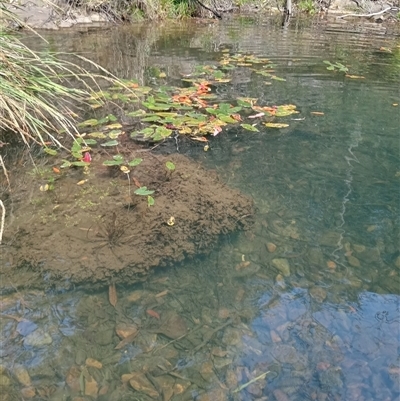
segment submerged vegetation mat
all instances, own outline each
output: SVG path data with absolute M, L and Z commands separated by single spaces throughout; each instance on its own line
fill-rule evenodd
M 252 215 L 252 201 L 238 191 L 225 186 L 213 171 L 208 171 L 180 154 L 167 157 L 138 150 L 125 150 L 123 154 L 114 155 L 113 161 L 124 160 L 120 165 L 104 166 L 105 156 L 100 152 L 94 155 L 89 167 L 64 170 L 49 166 L 35 172 L 30 195 L 26 195 L 26 188 L 13 196 L 14 209 L 18 211 L 4 239 L 7 270 L 3 271 L 11 282 L 17 285 L 23 280 L 60 284 L 92 282 L 104 283 L 135 282 L 144 279 L 154 268 L 180 261 L 187 256 L 208 252 L 216 241 L 219 234 L 247 227 Z

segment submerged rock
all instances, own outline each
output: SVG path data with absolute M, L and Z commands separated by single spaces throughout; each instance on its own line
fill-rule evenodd
M 51 336 L 46 332 L 45 333 L 42 329 L 38 329 L 33 332 L 27 335 L 24 340 L 24 346 L 38 347 L 42 347 L 48 345 L 50 345 L 53 341 Z
M 281 272 L 283 276 L 287 277 L 290 276 L 290 268 L 289 263 L 287 259 L 279 258 L 272 260 L 272 264 Z

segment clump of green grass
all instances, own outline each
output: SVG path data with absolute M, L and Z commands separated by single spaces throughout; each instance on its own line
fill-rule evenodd
M 23 142 L 28 145 L 33 142 L 44 145 L 50 142 L 62 148 L 59 133 L 66 133 L 72 135 L 77 133 L 71 107 L 84 104 L 90 95 L 93 86 L 97 88 L 96 80 L 100 78 L 120 83 L 116 77 L 112 76 L 104 69 L 87 59 L 80 56 L 76 56 L 97 73 L 90 72 L 77 64 L 60 59 L 61 54 L 37 53 L 31 50 L 10 32 L 0 29 L 0 135 L 11 132 L 19 135 Z M 20 23 L 13 14 L 8 11 L 3 2 L 0 0 L 0 26 L 5 26 L 8 21 L 16 21 Z

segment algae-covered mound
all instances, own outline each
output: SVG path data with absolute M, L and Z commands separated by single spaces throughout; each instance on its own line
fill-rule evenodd
M 62 170 L 48 186 L 35 182 L 32 186 L 30 198 L 22 197 L 16 200 L 12 226 L 8 226 L 5 240 L 8 265 L 7 274 L 13 282 L 18 283 L 18 277 L 29 274 L 37 281 L 71 283 L 103 283 L 115 282 L 131 283 L 142 280 L 154 269 L 183 259 L 187 256 L 209 252 L 220 235 L 244 228 L 250 223 L 253 210 L 252 201 L 237 190 L 229 188 L 220 180 L 215 172 L 207 170 L 198 164 L 181 155 L 167 157 L 146 152 L 134 152 L 124 156 L 124 161 L 121 165 L 109 167 L 103 165 L 105 156 L 96 155 L 86 172 L 81 168 Z M 140 164 L 134 167 L 128 165 L 128 160 L 141 160 Z

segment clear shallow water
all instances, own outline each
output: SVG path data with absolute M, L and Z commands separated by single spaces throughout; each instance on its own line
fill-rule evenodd
M 363 34 L 360 29 L 324 30 L 325 26 L 308 23 L 293 25 L 283 32 L 274 22 L 243 20 L 206 25 L 182 25 L 113 29 L 103 34 L 85 33 L 68 38 L 51 36 L 55 49 L 63 38 L 64 50 L 82 52 L 121 76 L 140 79 L 144 83 L 155 83 L 153 69 L 160 68 L 175 82 L 199 64 L 216 64 L 222 49 L 268 57 L 276 64 L 276 75 L 287 80 L 266 85 L 266 79 L 247 70 L 235 72 L 232 81 L 216 93 L 229 102 L 240 96 L 255 96 L 262 105 L 293 103 L 301 113 L 287 118 L 290 127 L 277 131 L 258 126 L 259 134 L 232 127 L 213 139 L 208 153 L 198 144 L 182 150 L 208 167 L 217 169 L 226 182 L 252 196 L 257 207 L 256 224 L 252 232 L 224 238 L 220 246 L 209 255 L 165 270 L 140 287 L 118 288 L 119 301 L 115 310 L 108 302 L 106 292 L 89 294 L 78 289 L 60 294 L 26 292 L 3 298 L 2 305 L 2 320 L 2 363 L 11 382 L 3 387 L 6 399 L 19 399 L 33 387 L 36 399 L 78 400 L 81 393 L 104 400 L 156 399 L 154 389 L 166 399 L 321 400 L 398 400 L 400 395 L 399 336 L 400 317 L 399 240 L 399 144 L 400 108 L 392 105 L 400 102 L 400 69 L 395 38 Z M 163 317 L 173 313 L 184 319 L 191 332 L 179 340 L 167 339 L 157 319 L 145 312 L 154 309 Z M 135 324 L 140 328 L 136 341 L 117 350 L 116 328 Z M 350 66 L 350 73 L 366 77 L 353 81 L 327 69 L 322 60 L 339 61 Z M 139 381 L 143 392 L 135 392 L 125 380 Z M 87 357 L 102 362 L 101 368 L 90 365 Z M 394 49 L 392 55 L 379 51 L 382 46 Z M 134 372 L 146 373 L 141 376 L 121 376 Z M 27 370 L 31 383 L 20 372 Z M 166 289 L 168 295 L 155 297 Z M 250 386 L 234 391 L 253 380 Z

